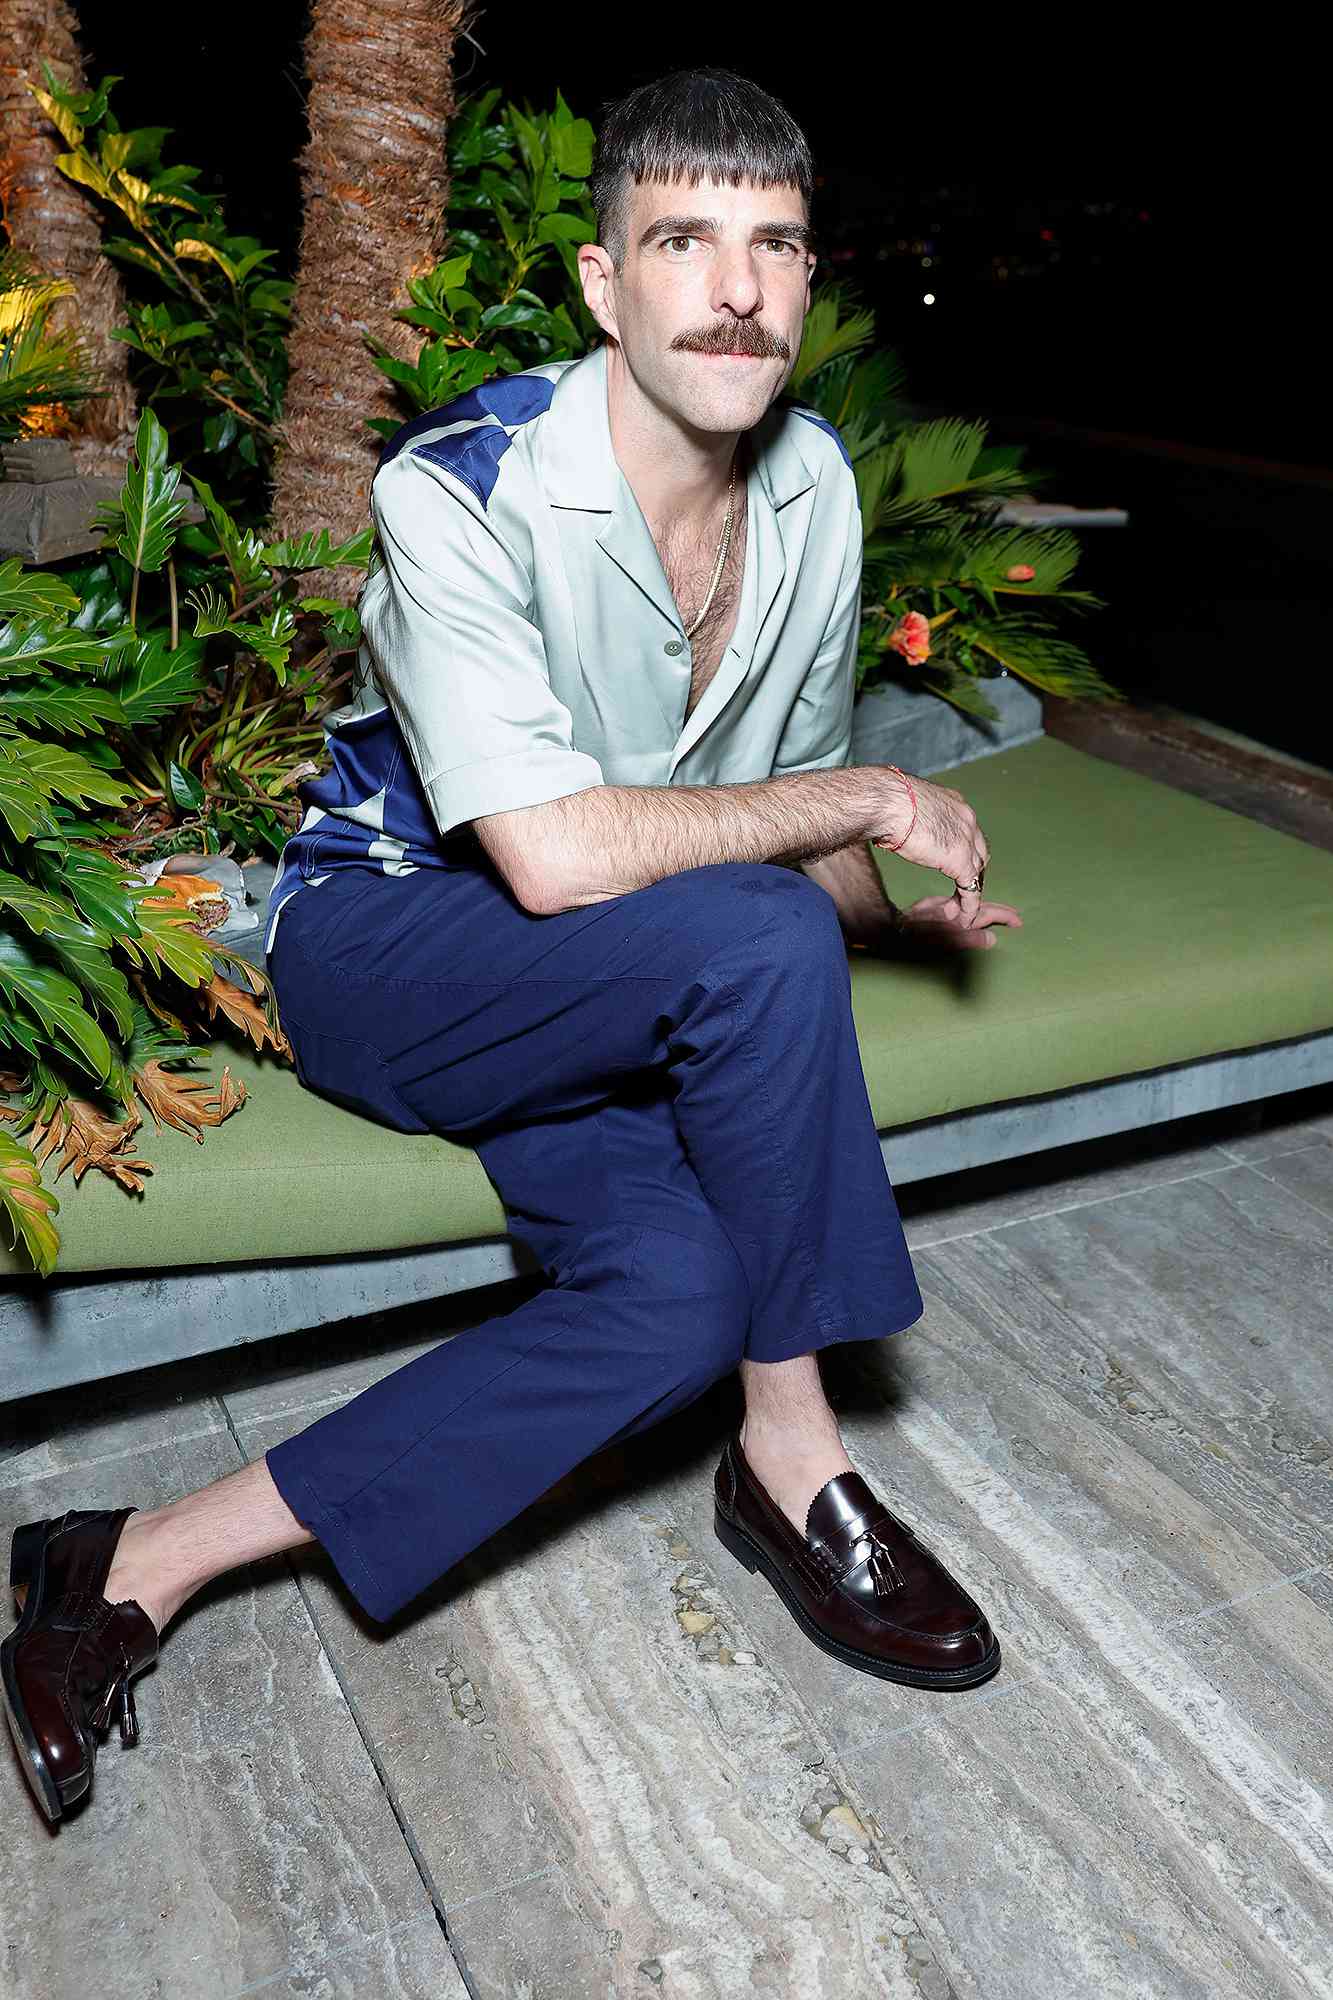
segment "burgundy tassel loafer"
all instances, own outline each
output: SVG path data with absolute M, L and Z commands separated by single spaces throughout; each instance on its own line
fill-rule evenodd
M 765 1575 L 802 1630 L 816 1645 L 850 1666 L 887 1679 L 939 1690 L 965 1689 L 989 1678 L 1000 1667 L 1000 1647 L 978 1605 L 913 1532 L 883 1506 L 860 1473 L 843 1473 L 828 1481 L 811 1500 L 803 1538 L 757 1480 L 736 1434 L 726 1444 L 715 1479 L 715 1528 L 720 1541 L 750 1571 Z
M 158 1631 L 151 1618 L 134 1599 L 112 1605 L 102 1594 L 125 1522 L 134 1506 L 112 1511 L 72 1510 L 57 1518 L 17 1527 L 12 1540 L 10 1587 L 27 1591 L 19 1624 L 0 1645 L 0 1693 L 25 1777 L 47 1819 L 54 1822 L 90 1788 L 98 1747 L 96 1731 L 106 1728 L 116 1706 L 123 1744 L 139 1740 L 130 1680 L 158 1657 Z

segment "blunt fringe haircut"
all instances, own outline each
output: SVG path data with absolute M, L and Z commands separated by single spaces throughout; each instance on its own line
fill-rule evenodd
M 752 80 L 721 68 L 691 68 L 676 71 L 638 87 L 603 108 L 588 191 L 597 215 L 598 243 L 607 251 L 617 272 L 623 270 L 627 251 L 629 188 L 646 180 L 684 179 L 694 185 L 704 178 L 729 185 L 793 186 L 802 194 L 808 217 L 813 204 L 814 174 L 810 147 L 800 127 L 776 98 Z

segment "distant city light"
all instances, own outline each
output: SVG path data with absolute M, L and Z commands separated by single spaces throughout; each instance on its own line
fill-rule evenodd
M 923 303 L 928 306 L 932 305 L 936 302 L 934 293 L 928 293 L 923 296 Z

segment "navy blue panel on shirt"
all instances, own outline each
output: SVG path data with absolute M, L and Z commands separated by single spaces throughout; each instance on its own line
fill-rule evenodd
M 851 467 L 852 463 L 850 455 L 838 429 L 822 416 L 808 409 L 793 403 L 788 405 L 794 414 L 799 415 L 826 432 L 835 439 L 845 462 Z
M 423 414 L 403 426 L 384 446 L 377 465 L 377 471 L 397 456 L 400 451 L 413 446 L 416 438 L 441 426 L 493 417 L 502 426 L 518 425 L 542 413 L 550 406 L 556 384 L 547 378 L 518 374 L 493 378 L 439 408 Z M 458 440 L 444 439 L 425 449 L 425 455 L 433 457 L 451 444 L 468 445 L 477 433 L 464 433 Z M 456 469 L 448 459 L 437 459 L 450 470 Z M 495 481 L 492 473 L 483 501 Z M 507 441 L 500 432 L 500 451 Z

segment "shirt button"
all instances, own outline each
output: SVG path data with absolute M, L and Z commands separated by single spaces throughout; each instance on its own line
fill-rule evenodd
M 665 643 L 664 652 L 668 655 L 674 657 L 679 655 L 683 650 L 683 641 L 674 639 Z

